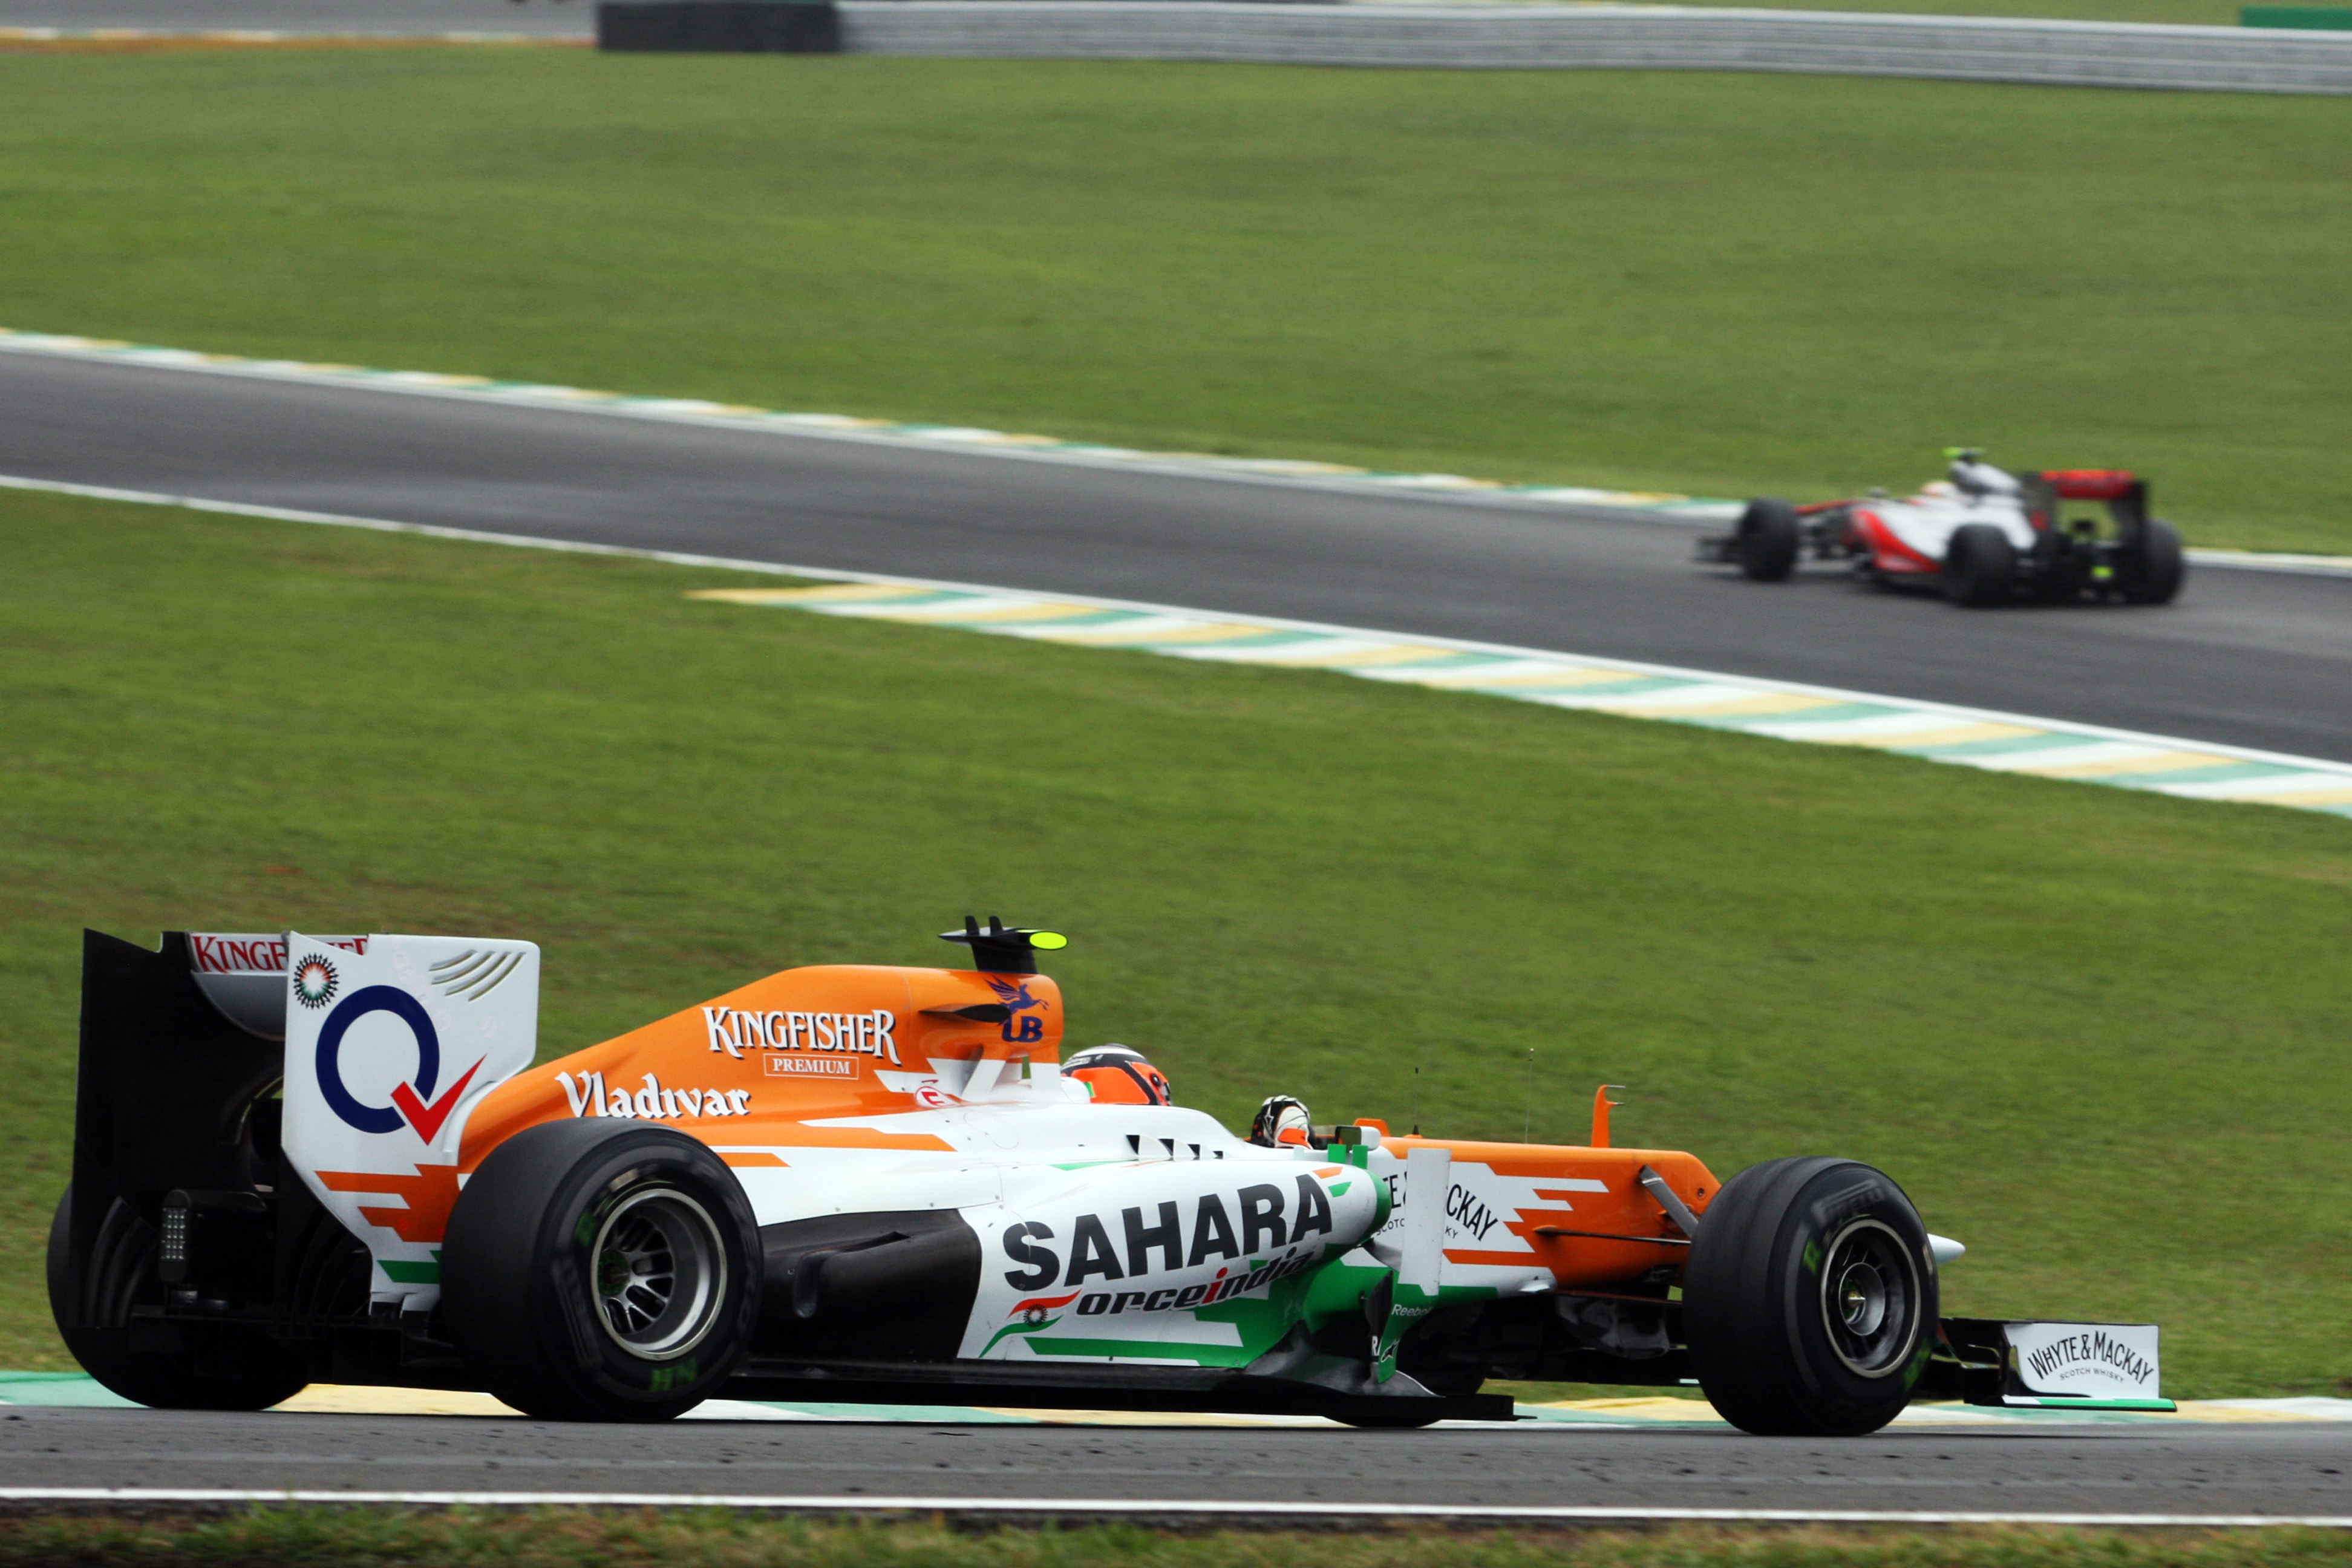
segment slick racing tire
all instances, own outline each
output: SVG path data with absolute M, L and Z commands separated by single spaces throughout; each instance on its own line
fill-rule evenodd
M 1790 502 L 1772 498 L 1752 500 L 1739 520 L 1735 535 L 1736 552 L 1742 573 L 1752 581 L 1784 582 L 1794 571 L 1802 544 L 1802 526 L 1797 510 Z
M 2177 597 L 2185 578 L 2185 556 L 2179 534 L 2168 523 L 2151 519 L 2144 524 L 2138 546 L 2118 563 L 2118 586 L 2126 604 L 2147 605 L 2163 605 Z
M 636 1121 L 583 1120 L 541 1124 L 493 1150 L 462 1191 L 448 1224 L 442 1258 L 444 1315 L 467 1367 L 490 1394 L 541 1419 L 651 1422 L 672 1419 L 719 1391 L 750 1350 L 759 1300 L 761 1247 L 750 1205 L 734 1174 L 707 1146 L 675 1130 Z
M 1948 542 L 1940 574 L 1946 597 L 1954 605 L 1969 607 L 1992 607 L 2005 604 L 2011 596 L 2018 579 L 2018 558 L 2015 547 L 2001 530 L 1990 524 L 1970 523 L 1955 530 Z
M 131 1349 L 132 1309 L 163 1305 L 166 1289 L 158 1276 L 159 1233 L 120 1200 L 111 1202 L 85 1258 L 73 1256 L 73 1194 L 69 1186 L 56 1209 L 48 1241 L 47 1280 L 55 1323 L 69 1352 L 96 1382 L 118 1395 L 152 1408 L 249 1412 L 272 1407 L 301 1391 L 309 1380 L 276 1343 L 257 1331 L 222 1325 L 197 1351 L 168 1352 Z
M 1938 1305 L 1936 1267 L 1926 1231 L 1911 1203 L 1893 1180 L 1865 1164 L 1832 1158 L 1796 1156 L 1751 1166 L 1728 1182 L 1705 1213 L 1689 1256 L 1684 1287 L 1684 1323 L 1692 1365 L 1706 1399 L 1733 1425 L 1759 1436 L 1859 1436 L 1880 1429 L 1906 1407 L 1933 1353 Z

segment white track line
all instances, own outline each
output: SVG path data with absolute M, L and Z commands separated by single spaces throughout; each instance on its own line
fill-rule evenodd
M 945 1513 L 1059 1518 L 1420 1519 L 1501 1523 L 1725 1522 L 1899 1524 L 2030 1524 L 2082 1527 L 2302 1528 L 2352 1529 L 2352 1516 L 1601 1507 L 1063 1499 L 922 1496 L 854 1496 L 531 1491 L 469 1491 L 129 1488 L 0 1488 L 0 1503 L 227 1504 L 347 1504 L 507 1508 L 717 1508 L 813 1513 Z
M 2261 571 L 2294 574 L 2352 577 L 2352 556 L 2252 552 L 2213 548 L 2190 548 L 2186 552 L 2191 563 L 2201 566 Z

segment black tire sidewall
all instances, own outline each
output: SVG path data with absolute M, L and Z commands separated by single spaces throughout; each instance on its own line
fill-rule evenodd
M 1802 522 L 1792 503 L 1774 498 L 1759 498 L 1749 502 L 1737 527 L 1738 555 L 1743 574 L 1754 581 L 1777 582 L 1787 580 L 1793 571 L 1802 546 Z
M 1946 594 L 1954 605 L 1976 608 L 1991 607 L 2005 603 L 2014 588 L 2017 575 L 2015 549 L 2006 535 L 1991 524 L 1971 523 L 1957 528 L 1948 542 L 1941 573 Z
M 1800 1156 L 1751 1167 L 1728 1182 L 1703 1218 L 1685 1285 L 1685 1331 L 1702 1389 L 1728 1421 L 1754 1433 L 1858 1436 L 1880 1428 L 1906 1406 L 1933 1351 L 1939 1304 L 1935 1264 L 1924 1226 L 1901 1187 L 1882 1173 L 1857 1162 Z M 1907 1352 L 1876 1376 L 1856 1372 L 1836 1352 L 1824 1314 L 1822 1268 L 1837 1235 L 1858 1219 L 1885 1225 L 1910 1262 L 1911 1322 Z
M 710 1149 L 676 1130 L 643 1124 L 583 1121 L 543 1124 L 514 1136 L 483 1162 L 454 1208 L 444 1250 L 444 1311 L 462 1354 L 490 1393 L 533 1415 L 561 1419 L 667 1420 L 718 1393 L 748 1353 L 758 1314 L 761 1258 L 756 1224 L 739 1181 Z M 630 1194 L 655 1188 L 671 1188 L 694 1200 L 714 1221 L 728 1275 L 714 1321 L 700 1342 L 680 1358 L 640 1359 L 606 1332 L 593 1305 L 592 1245 L 604 1215 Z
M 1797 1353 L 1796 1363 L 1811 1396 L 1825 1407 L 1849 1412 L 1874 1429 L 1906 1405 L 1933 1351 L 1938 1307 L 1935 1265 L 1925 1227 L 1904 1191 L 1885 1174 L 1864 1164 L 1842 1163 L 1811 1177 L 1802 1187 L 1783 1223 L 1776 1266 L 1786 1280 L 1782 1308 Z M 1913 1326 L 1906 1352 L 1885 1371 L 1872 1376 L 1853 1370 L 1835 1352 L 1824 1308 L 1822 1267 L 1830 1246 L 1853 1222 L 1875 1222 L 1892 1231 L 1913 1268 L 1908 1282 Z M 1877 1408 L 1890 1405 L 1882 1420 L 1872 1418 Z
M 2179 535 L 2168 522 L 2152 519 L 2144 523 L 2141 540 L 2126 563 L 2121 585 L 2124 598 L 2130 604 L 2147 605 L 2166 604 L 2177 595 L 2185 578 L 2185 552 Z

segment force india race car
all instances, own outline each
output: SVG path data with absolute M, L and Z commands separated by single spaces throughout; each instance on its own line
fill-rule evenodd
M 58 1327 L 79 1362 L 106 1387 L 149 1406 L 228 1410 L 269 1407 L 313 1382 L 483 1390 L 537 1418 L 660 1421 L 710 1397 L 1323 1415 L 1365 1427 L 1512 1415 L 1489 1378 L 1699 1387 L 1728 1420 L 1757 1434 L 1859 1435 L 1882 1426 L 1923 1392 L 1987 1403 L 2160 1408 L 2156 1327 L 1937 1318 L 1937 1268 L 1962 1249 L 1933 1236 L 1892 1179 L 1847 1159 L 1780 1158 L 1721 1182 L 1693 1154 L 1612 1145 L 1604 1089 L 1587 1144 L 1554 1146 L 1399 1136 L 1369 1118 L 1316 1134 L 1295 1100 L 1273 1099 L 1249 1140 L 1170 1100 L 1165 1079 L 1119 1047 L 1086 1053 L 1110 1073 L 1062 1068 L 1063 999 L 1034 961 L 1064 939 L 991 921 L 953 932 L 969 969 L 835 965 L 788 969 L 570 1056 L 534 1068 L 540 952 L 531 942 L 440 937 L 167 932 L 160 951 L 86 933 L 73 1177 L 52 1226 L 47 1279 Z
M 2014 475 L 1985 462 L 1974 448 L 1952 448 L 1948 479 L 1929 484 L 1916 496 L 1898 500 L 1874 490 L 1870 497 L 1801 506 L 1769 497 L 1750 501 L 1732 533 L 1701 540 L 1698 560 L 1735 564 L 1752 581 L 1784 582 L 1804 558 L 1847 562 L 1854 572 L 1881 584 L 1937 586 L 1954 605 L 1995 607 L 2021 595 L 2042 600 L 2111 599 L 2132 605 L 2167 604 L 2179 593 L 2186 572 L 2181 539 L 2170 525 L 2147 514 L 2147 481 L 2122 470 L 2056 470 Z M 2105 523 L 2086 513 L 2066 519 L 2066 502 L 2105 502 Z

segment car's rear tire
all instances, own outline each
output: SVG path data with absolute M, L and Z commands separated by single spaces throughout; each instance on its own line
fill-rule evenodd
M 1945 595 L 1951 603 L 1967 607 L 1994 607 L 2009 602 L 2018 579 L 2018 552 L 2006 533 L 1992 524 L 1970 523 L 1955 530 L 1948 542 L 1941 574 Z
M 717 1393 L 749 1352 L 760 1305 L 761 1250 L 754 1217 L 735 1175 L 707 1146 L 675 1130 L 642 1122 L 586 1119 L 542 1124 L 518 1134 L 493 1151 L 466 1185 L 452 1213 L 442 1255 L 444 1315 L 467 1365 L 490 1393 L 535 1418 L 656 1422 L 673 1418 Z
M 1882 1173 L 1856 1162 L 1798 1156 L 1752 1166 L 1727 1182 L 1703 1215 L 1690 1252 L 1684 1286 L 1684 1324 L 1692 1364 L 1703 1392 L 1726 1420 L 1752 1434 L 1822 1436 L 1866 1435 L 1886 1425 L 1906 1406 L 1934 1350 L 1937 1308 L 1937 1269 L 1925 1227 L 1902 1189 Z
M 74 1196 L 69 1185 L 55 1211 L 47 1247 L 47 1282 L 57 1329 L 75 1360 L 102 1386 L 122 1397 L 153 1408 L 249 1412 L 272 1407 L 301 1391 L 309 1380 L 280 1348 L 258 1331 L 224 1325 L 209 1332 L 200 1352 L 133 1350 L 131 1322 L 134 1307 L 163 1305 L 166 1289 L 157 1272 L 158 1232 L 119 1199 L 111 1202 L 85 1258 L 74 1257 L 72 1210 Z
M 2150 519 L 2143 525 L 2139 544 L 2117 563 L 2117 585 L 2126 604 L 2147 605 L 2166 604 L 2178 595 L 2185 578 L 2185 553 L 2179 535 L 2168 522 Z
M 1773 498 L 1759 498 L 1750 501 L 1739 520 L 1735 535 L 1736 552 L 1741 571 L 1749 579 L 1761 582 L 1784 582 L 1794 571 L 1802 544 L 1802 525 L 1799 513 L 1791 503 Z

